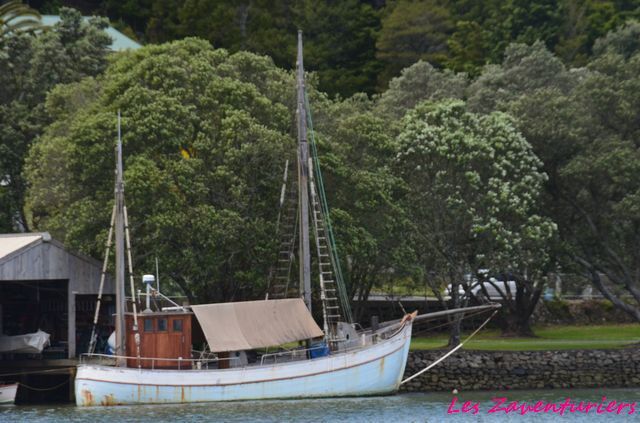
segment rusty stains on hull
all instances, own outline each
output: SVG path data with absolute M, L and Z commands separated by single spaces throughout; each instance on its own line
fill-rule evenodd
M 115 396 L 112 394 L 106 394 L 101 402 L 101 405 L 106 406 L 122 405 L 119 403 L 115 400 Z
M 94 399 L 92 394 L 91 391 L 87 390 L 88 389 L 83 389 L 81 392 L 82 397 L 83 401 L 83 405 L 88 406 L 96 405 L 95 404 Z

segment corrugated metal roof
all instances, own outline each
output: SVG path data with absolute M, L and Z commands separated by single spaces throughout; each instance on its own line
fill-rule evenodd
M 19 250 L 24 247 L 43 238 L 43 236 L 49 236 L 49 233 L 27 233 L 25 234 L 8 234 L 0 235 L 0 259 L 14 252 Z
M 135 50 L 141 47 L 141 45 L 114 28 L 110 26 L 105 29 L 105 32 L 112 38 L 112 43 L 110 49 L 114 51 L 120 51 L 124 50 L 131 49 Z M 47 26 L 52 26 L 60 21 L 60 16 L 56 15 L 42 15 L 42 23 Z M 88 20 L 90 17 L 83 17 L 84 20 Z

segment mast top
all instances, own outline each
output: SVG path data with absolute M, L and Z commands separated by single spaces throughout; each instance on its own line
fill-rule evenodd
M 298 30 L 297 47 L 297 66 L 299 74 L 301 70 L 303 72 L 304 72 L 303 61 L 303 53 L 302 30 Z
M 121 126 L 121 114 L 119 109 L 117 115 L 117 136 L 118 134 L 117 143 L 116 155 L 117 153 L 116 161 L 116 184 L 115 188 L 116 194 L 123 193 L 124 189 L 123 175 L 122 152 Z
M 304 72 L 303 51 L 302 30 L 298 30 L 297 59 L 297 97 L 298 105 L 297 109 L 298 117 L 298 135 L 300 143 L 307 143 L 307 126 L 306 117 L 305 94 L 305 81 Z

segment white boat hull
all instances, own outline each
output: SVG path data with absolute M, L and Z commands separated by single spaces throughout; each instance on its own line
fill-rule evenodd
M 13 383 L 15 384 L 0 385 L 0 405 L 10 405 L 15 403 L 15 399 L 17 391 L 18 385 L 17 383 Z
M 84 364 L 78 367 L 75 383 L 76 405 L 81 406 L 133 404 L 183 403 L 243 400 L 348 396 L 357 396 L 394 393 L 398 388 L 405 368 L 411 337 L 411 322 L 407 322 L 395 336 L 363 349 L 321 358 L 271 365 L 219 370 L 155 370 L 111 367 Z

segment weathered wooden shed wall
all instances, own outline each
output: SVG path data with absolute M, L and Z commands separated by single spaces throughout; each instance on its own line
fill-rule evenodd
M 76 317 L 75 304 L 75 295 L 98 294 L 102 264 L 96 260 L 80 254 L 68 251 L 60 242 L 52 239 L 48 233 L 39 234 L 25 234 L 25 236 L 42 235 L 32 242 L 0 258 L 0 283 L 8 281 L 63 280 L 68 281 L 68 327 L 69 357 L 74 357 L 76 348 L 75 341 L 75 321 Z M 111 278 L 106 279 L 103 294 L 115 294 L 114 285 Z M 12 237 L 20 236 L 20 234 L 13 234 L 9 235 L 0 235 L 0 243 Z

